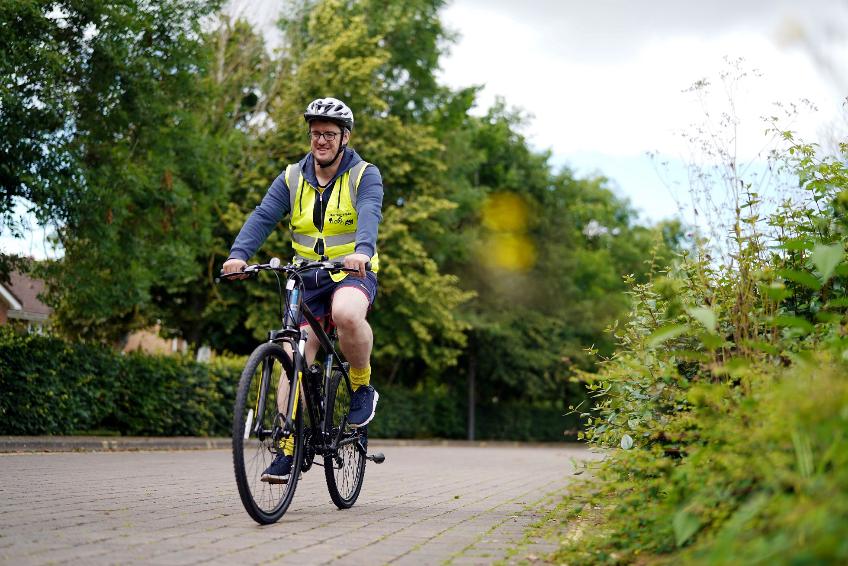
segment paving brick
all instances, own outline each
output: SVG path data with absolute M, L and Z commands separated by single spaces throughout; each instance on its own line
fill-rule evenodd
M 276 525 L 257 526 L 243 510 L 233 480 L 231 454 L 226 450 L 28 454 L 0 455 L 0 564 L 82 563 L 95 565 L 120 564 L 256 564 L 273 562 L 307 564 L 443 564 L 489 564 L 502 559 L 523 540 L 525 530 L 542 516 L 536 508 L 567 487 L 572 459 L 597 458 L 583 448 L 564 446 L 528 447 L 493 445 L 402 445 L 385 444 L 386 464 L 368 466 L 363 492 L 353 509 L 339 511 L 330 501 L 322 473 L 308 472 L 299 484 L 291 509 Z M 538 541 L 538 548 L 552 548 L 550 541 Z M 494 465 L 509 460 L 509 467 Z

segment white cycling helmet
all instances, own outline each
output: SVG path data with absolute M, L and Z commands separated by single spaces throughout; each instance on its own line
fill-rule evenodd
M 304 114 L 304 118 L 308 123 L 313 120 L 326 120 L 336 123 L 345 128 L 352 131 L 354 124 L 354 117 L 350 108 L 343 102 L 335 98 L 320 98 L 313 101 L 308 105 Z

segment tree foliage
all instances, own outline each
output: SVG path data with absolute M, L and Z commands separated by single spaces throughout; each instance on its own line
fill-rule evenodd
M 355 110 L 356 123 L 351 144 L 366 160 L 379 166 L 385 187 L 384 218 L 378 243 L 383 267 L 379 273 L 380 289 L 372 318 L 379 339 L 374 361 L 386 373 L 395 373 L 403 361 L 421 362 L 423 366 L 438 371 L 453 364 L 465 342 L 464 325 L 454 310 L 471 295 L 458 289 L 456 277 L 441 273 L 422 242 L 427 233 L 441 229 L 436 220 L 442 211 L 454 209 L 454 205 L 442 197 L 445 167 L 439 158 L 444 149 L 427 123 L 389 111 L 386 95 L 396 89 L 409 89 L 409 85 L 388 76 L 386 69 L 393 56 L 388 43 L 373 31 L 376 24 L 382 34 L 391 35 L 414 19 L 418 9 L 433 9 L 429 4 L 414 3 L 404 8 L 405 19 L 386 18 L 378 3 L 348 4 L 330 1 L 292 12 L 294 18 L 283 23 L 288 33 L 287 87 L 269 105 L 269 115 L 276 126 L 262 142 L 269 161 L 259 167 L 268 174 L 257 178 L 249 200 L 239 213 L 245 219 L 270 182 L 288 163 L 300 159 L 308 149 L 302 117 L 303 108 L 312 100 L 327 94 L 327 85 L 338 85 L 333 92 Z M 251 312 L 247 323 L 258 337 L 276 322 L 272 311 Z M 264 248 L 284 257 L 291 254 L 286 231 L 278 230 L 268 241 Z M 272 304 L 275 286 L 250 291 L 256 302 Z M 393 206 L 398 197 L 407 199 L 403 209 Z M 411 64 L 419 60 L 393 55 Z
M 549 154 L 533 152 L 519 131 L 523 117 L 500 102 L 484 118 L 469 118 L 465 128 L 469 139 L 463 140 L 466 166 L 464 184 L 455 186 L 453 199 L 462 203 L 466 217 L 457 219 L 461 229 L 438 247 L 449 249 L 466 247 L 463 254 L 447 255 L 445 262 L 477 296 L 467 308 L 475 349 L 467 351 L 468 360 L 485 379 L 485 398 L 500 399 L 517 396 L 556 401 L 581 394 L 569 381 L 574 369 L 589 369 L 593 363 L 585 351 L 590 345 L 610 353 L 612 345 L 603 332 L 628 306 L 622 274 L 636 274 L 642 279 L 653 261 L 665 266 L 679 235 L 679 227 L 671 226 L 672 234 L 668 240 L 662 238 L 662 227 L 647 228 L 636 225 L 634 211 L 605 187 L 605 179 L 576 179 L 567 169 L 556 173 L 548 163 Z M 596 225 L 595 233 L 586 229 Z
M 629 205 L 612 194 L 603 178 L 583 179 L 551 166 L 548 153 L 533 150 L 521 133 L 526 118 L 500 101 L 484 116 L 472 115 L 478 87 L 453 90 L 437 83 L 439 61 L 453 37 L 440 20 L 441 0 L 395 1 L 292 0 L 279 23 L 284 33 L 282 48 L 270 54 L 259 34 L 246 23 L 217 14 L 215 1 L 149 3 L 126 0 L 119 2 L 22 2 L 1 4 L 0 23 L 9 40 L 2 95 L 3 170 L 4 214 L 8 224 L 9 197 L 21 197 L 56 228 L 65 257 L 44 267 L 60 330 L 71 336 L 119 344 L 128 331 L 159 319 L 166 334 L 242 354 L 277 323 L 275 284 L 215 285 L 215 276 L 237 231 L 285 165 L 300 159 L 309 150 L 301 113 L 311 99 L 331 95 L 347 101 L 357 116 L 351 146 L 381 170 L 386 194 L 378 244 L 381 257 L 380 288 L 371 318 L 375 331 L 374 373 L 386 382 L 413 387 L 449 380 L 454 395 L 476 378 L 483 403 L 522 399 L 561 408 L 565 396 L 580 395 L 579 387 L 569 381 L 575 370 L 592 368 L 588 346 L 609 352 L 612 345 L 602 332 L 628 308 L 622 274 L 643 280 L 652 265 L 665 265 L 677 244 L 679 225 L 639 226 Z M 281 223 L 255 258 L 291 256 L 287 232 Z
M 555 561 L 579 564 L 647 562 L 710 564 L 765 563 L 776 564 L 843 563 L 848 557 L 842 533 L 848 528 L 844 440 L 848 391 L 845 380 L 848 345 L 845 331 L 848 314 L 846 250 L 848 246 L 848 168 L 848 144 L 841 143 L 839 156 L 824 156 L 816 146 L 797 142 L 789 131 L 780 134 L 789 145 L 776 152 L 775 168 L 786 167 L 800 179 L 801 198 L 786 201 L 761 220 L 752 197 L 736 209 L 729 237 L 730 261 L 720 263 L 710 258 L 705 242 L 681 258 L 671 270 L 643 283 L 632 282 L 632 312 L 617 332 L 618 353 L 603 363 L 599 374 L 583 374 L 598 405 L 580 410 L 587 423 L 586 438 L 610 450 L 596 477 L 563 506 L 586 536 L 576 537 L 556 554 Z
M 2 130 L 5 141 L 2 180 L 6 213 L 13 197 L 21 197 L 31 204 L 40 220 L 54 224 L 65 258 L 48 267 L 49 300 L 56 308 L 58 326 L 73 334 L 106 340 L 151 321 L 150 288 L 160 278 L 182 279 L 193 269 L 194 250 L 209 245 L 209 198 L 224 187 L 225 172 L 213 157 L 225 151 L 226 145 L 205 135 L 201 109 L 208 100 L 197 79 L 208 70 L 198 21 L 217 7 L 215 2 L 19 2 L 3 4 L 2 28 L 13 40 L 4 60 Z

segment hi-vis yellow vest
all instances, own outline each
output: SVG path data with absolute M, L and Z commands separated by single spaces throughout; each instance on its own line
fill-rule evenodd
M 290 197 L 290 228 L 293 247 L 298 257 L 314 260 L 325 258 L 331 260 L 340 259 L 355 252 L 356 241 L 357 215 L 355 206 L 357 190 L 365 169 L 369 163 L 361 161 L 338 177 L 332 187 L 331 195 L 323 212 L 323 230 L 318 230 L 313 221 L 313 211 L 316 206 L 322 206 L 319 191 L 304 180 L 299 163 L 290 164 L 286 169 L 285 177 Z M 376 249 L 371 261 L 373 272 L 378 271 L 378 258 Z M 332 275 L 333 280 L 340 281 L 348 274 L 341 273 Z

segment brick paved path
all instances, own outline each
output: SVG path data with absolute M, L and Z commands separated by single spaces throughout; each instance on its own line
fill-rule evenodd
M 80 564 L 256 564 L 261 563 L 300 564 L 488 564 L 509 556 L 508 551 L 523 538 L 525 528 L 537 518 L 536 507 L 568 484 L 574 460 L 593 457 L 581 447 L 545 447 L 426 445 L 383 445 L 372 439 L 371 448 L 386 453 L 386 464 L 367 466 L 363 492 L 354 508 L 340 512 L 329 500 L 321 467 L 304 474 L 289 512 L 275 525 L 259 527 L 244 512 L 234 484 L 230 451 L 218 450 L 196 451 L 29 454 L 0 455 L 0 564 L 46 564 L 68 562 Z

